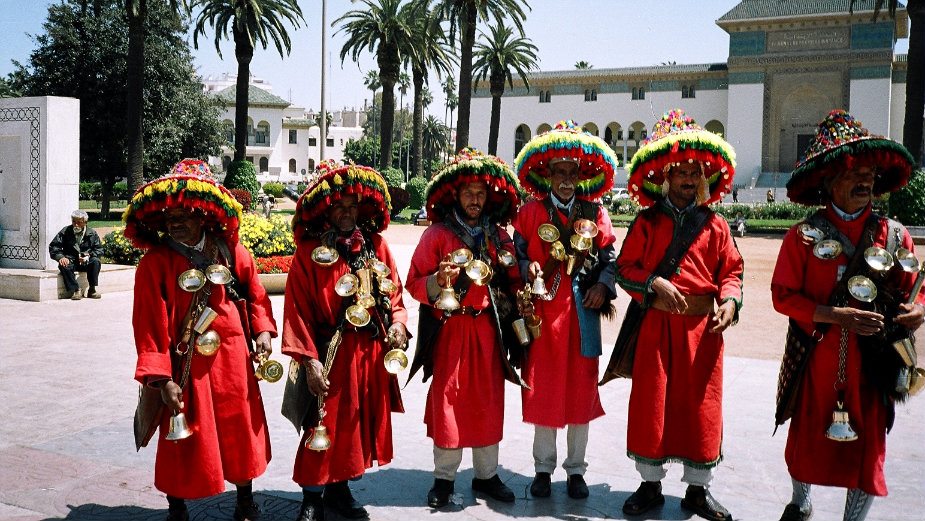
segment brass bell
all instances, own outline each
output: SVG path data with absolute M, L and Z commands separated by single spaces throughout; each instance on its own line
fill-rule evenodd
M 533 295 L 542 297 L 548 294 L 543 275 L 542 271 L 538 271 L 537 275 L 532 284 L 531 292 Z
M 261 354 L 258 359 L 259 363 L 255 371 L 255 374 L 258 380 L 264 380 L 270 383 L 274 383 L 280 380 L 284 373 L 283 365 L 277 361 L 267 358 Z
M 193 433 L 188 424 L 184 413 L 177 411 L 172 415 L 166 439 L 170 441 L 178 441 L 190 437 Z
M 313 261 L 320 265 L 328 266 L 334 263 L 339 259 L 339 255 L 336 249 L 322 245 L 315 248 L 312 252 L 311 257 Z
M 359 287 L 359 279 L 351 273 L 346 273 L 339 278 L 335 284 L 335 291 L 339 296 L 346 297 L 354 295 L 357 291 Z
M 221 343 L 220 335 L 215 330 L 209 330 L 199 335 L 196 339 L 195 343 L 196 351 L 200 354 L 206 356 L 211 356 L 215 354 L 220 347 Z
M 208 266 L 205 273 L 206 278 L 214 284 L 221 285 L 226 284 L 232 280 L 232 276 L 231 272 L 227 266 L 220 264 L 213 264 Z
M 392 374 L 398 374 L 407 368 L 409 360 L 407 355 L 404 350 L 396 348 L 397 349 L 392 349 L 385 353 L 384 358 L 384 364 L 386 371 Z
M 454 290 L 452 286 L 441 289 L 438 298 L 435 303 L 435 308 L 449 312 L 456 310 L 460 307 L 460 303 L 457 298 Z
M 544 223 L 539 226 L 537 230 L 537 234 L 543 241 L 547 242 L 552 243 L 558 240 L 560 236 L 558 229 L 553 225 L 548 223 Z
M 843 407 L 843 402 L 837 402 L 837 406 L 835 411 L 833 411 L 833 421 L 827 430 L 825 436 L 830 439 L 835 441 L 846 442 L 857 440 L 858 436 L 850 425 L 849 414 Z
M 366 307 L 358 304 L 355 304 L 348 307 L 345 313 L 346 318 L 348 322 L 356 327 L 362 327 L 370 323 L 371 316 Z
M 465 271 L 467 275 L 476 285 L 483 286 L 489 281 L 492 275 L 492 270 L 488 264 L 480 260 L 471 260 L 465 267 Z
M 194 268 L 192 269 L 186 270 L 179 275 L 177 280 L 181 289 L 188 292 L 196 292 L 204 286 L 207 280 L 205 274 L 199 270 Z
M 305 443 L 306 448 L 315 451 L 324 451 L 330 448 L 331 444 L 331 440 L 328 436 L 326 426 L 318 424 L 315 428 L 311 437 Z

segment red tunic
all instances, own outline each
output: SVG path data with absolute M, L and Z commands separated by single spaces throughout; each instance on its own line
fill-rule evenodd
M 856 442 L 831 441 L 824 435 L 831 422 L 837 396 L 834 386 L 837 374 L 841 328 L 833 323 L 813 351 L 803 380 L 798 403 L 790 424 L 785 455 L 790 474 L 797 480 L 814 484 L 860 489 L 869 494 L 883 496 L 887 491 L 883 470 L 886 446 L 886 425 L 888 412 L 881 395 L 867 380 L 861 369 L 861 356 L 855 333 L 849 333 L 846 371 L 845 406 L 849 414 L 851 425 L 860 438 Z M 828 305 L 830 296 L 837 284 L 838 271 L 847 265 L 849 260 L 844 254 L 833 260 L 821 260 L 813 255 L 811 246 L 804 244 L 795 226 L 788 232 L 783 241 L 773 276 L 771 289 L 774 306 L 777 311 L 794 319 L 806 333 L 811 333 L 815 328 L 812 318 L 817 305 Z M 870 210 L 853 221 L 843 221 L 830 208 L 826 212 L 826 218 L 854 243 L 858 243 Z M 885 246 L 888 227 L 886 219 L 882 219 L 874 241 L 875 245 Z M 905 275 L 895 282 L 906 291 L 910 291 L 915 278 L 911 275 Z M 913 242 L 907 231 L 903 233 L 902 246 L 913 251 Z M 925 300 L 920 294 L 918 300 L 921 304 Z
M 424 421 L 427 426 L 427 434 L 438 448 L 482 447 L 496 444 L 502 439 L 504 407 L 504 378 L 501 349 L 496 336 L 496 325 L 489 311 L 476 315 L 462 314 L 449 317 L 441 327 L 433 349 L 433 378 L 428 392 Z M 411 260 L 407 288 L 412 297 L 425 304 L 430 304 L 427 292 L 427 278 L 437 272 L 440 261 L 453 251 L 467 246 L 448 227 L 438 223 L 425 230 Z M 471 284 L 460 304 L 479 310 L 485 310 L 491 305 L 487 286 Z M 510 237 L 503 229 L 499 229 L 499 237 L 504 248 L 514 254 Z M 519 272 L 515 266 L 508 271 L 513 283 L 519 282 Z M 494 247 L 489 242 L 489 253 L 493 260 L 493 268 L 498 269 Z M 439 317 L 442 311 L 432 310 Z M 420 312 L 428 312 L 425 307 Z
M 304 447 L 314 430 L 306 428 L 299 445 L 294 466 L 293 480 L 301 486 L 323 485 L 360 476 L 376 461 L 380 466 L 389 463 L 393 456 L 391 412 L 403 412 L 397 379 L 385 370 L 382 358 L 387 350 L 383 335 L 374 340 L 369 329 L 358 330 L 347 324 L 328 376 L 330 387 L 324 405 L 327 416 L 323 421 L 333 444 L 327 451 L 313 451 Z M 321 243 L 317 240 L 306 240 L 298 243 L 287 281 L 284 311 L 282 352 L 301 362 L 308 357 L 319 359 L 317 342 L 329 340 L 318 336 L 325 333 L 330 334 L 340 321 L 343 298 L 334 291 L 335 282 L 350 270 L 343 257 L 331 266 L 323 266 L 312 261 L 311 252 Z M 406 323 L 406 313 L 402 298 L 402 287 L 391 251 L 380 235 L 374 234 L 372 240 L 376 257 L 387 264 L 391 271 L 390 277 L 399 289 L 392 297 L 392 322 Z
M 262 474 L 271 458 L 270 443 L 261 395 L 250 358 L 245 334 L 252 336 L 267 330 L 276 337 L 276 328 L 269 299 L 258 278 L 251 254 L 239 243 L 235 248 L 235 272 L 250 292 L 250 332 L 244 333 L 238 308 L 226 295 L 224 286 L 214 285 L 208 305 L 219 314 L 210 327 L 221 336 L 221 346 L 213 357 L 193 354 L 190 381 L 184 390 L 185 414 L 194 434 L 187 439 L 172 442 L 164 440 L 169 428 L 170 414 L 166 409 L 160 428 L 155 467 L 155 487 L 168 495 L 192 500 L 225 492 L 225 481 L 246 482 Z M 157 246 L 146 253 L 139 263 L 135 280 L 133 323 L 138 359 L 134 378 L 142 383 L 150 380 L 171 377 L 170 351 L 178 342 L 178 337 L 193 294 L 182 290 L 177 283 L 177 275 L 192 267 L 188 259 L 166 246 Z
M 710 315 L 680 315 L 649 308 L 642 322 L 636 350 L 628 415 L 627 446 L 628 455 L 635 460 L 657 465 L 670 460 L 702 468 L 711 468 L 721 461 L 723 340 L 721 334 L 711 333 Z M 715 295 L 718 302 L 731 298 L 740 306 L 742 297 L 743 260 L 734 243 L 725 220 L 712 214 L 680 263 L 677 272 L 668 279 L 684 295 Z M 641 215 L 631 225 L 617 261 L 617 281 L 636 301 L 642 301 L 655 270 L 671 241 L 676 221 L 666 206 L 660 206 L 651 220 Z M 655 295 L 649 293 L 646 302 Z
M 586 424 L 604 414 L 598 391 L 598 359 L 581 355 L 581 341 L 578 315 L 572 289 L 571 277 L 565 274 L 565 263 L 560 263 L 561 280 L 556 296 L 550 301 L 534 299 L 535 313 L 543 320 L 540 338 L 533 340 L 524 363 L 522 376 L 531 389 L 522 389 L 523 422 L 559 429 L 569 424 Z M 527 243 L 527 255 L 530 261 L 535 261 L 544 266 L 550 254 L 550 245 L 539 238 L 537 231 L 539 225 L 550 222 L 546 207 L 542 201 L 531 201 L 520 208 L 513 226 Z M 600 212 L 596 221 L 600 233 L 593 240 L 596 249 L 613 244 L 616 240 L 608 212 Z M 544 273 L 544 279 L 551 281 L 554 274 Z M 559 212 L 563 225 L 568 219 Z M 546 286 L 552 290 L 552 283 Z M 570 240 L 565 236 L 562 241 Z

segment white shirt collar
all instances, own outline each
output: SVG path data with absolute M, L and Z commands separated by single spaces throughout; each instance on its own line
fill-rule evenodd
M 832 203 L 832 207 L 835 213 L 843 220 L 849 222 L 855 220 L 866 210 L 866 206 L 855 212 L 850 214 L 842 210 Z
M 558 208 L 563 210 L 566 212 L 570 212 L 576 198 L 574 195 L 567 203 L 561 201 L 561 200 L 553 191 L 550 194 L 553 204 Z

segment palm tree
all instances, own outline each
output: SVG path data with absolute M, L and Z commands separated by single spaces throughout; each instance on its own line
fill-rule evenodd
M 584 60 L 580 60 L 574 64 L 575 69 L 580 70 L 588 70 L 593 68 L 592 64 Z
M 404 137 L 404 132 L 406 127 L 407 117 L 407 111 L 405 110 L 404 99 L 411 84 L 411 79 L 407 72 L 401 71 L 397 84 L 400 95 L 400 100 L 398 110 L 400 118 L 400 124 L 398 130 L 399 152 L 399 167 L 401 167 L 402 150 L 405 144 Z M 407 55 L 403 48 L 401 53 L 404 60 Z M 408 177 L 408 173 L 406 170 L 406 180 Z
M 124 0 L 128 30 L 128 50 L 126 58 L 126 124 L 127 180 L 129 189 L 133 191 L 144 183 L 143 159 L 144 155 L 143 120 L 143 101 L 145 54 L 145 34 L 144 23 L 147 16 L 147 0 Z M 187 0 L 167 0 L 172 11 L 185 14 L 189 14 L 189 6 Z M 98 1 L 93 2 L 94 13 L 98 15 L 100 6 Z M 86 10 L 86 1 L 82 5 Z
M 407 18 L 399 15 L 401 0 L 360 0 L 366 7 L 349 11 L 335 21 L 334 24 L 342 24 L 337 32 L 348 32 L 348 39 L 340 52 L 342 63 L 349 54 L 355 62 L 364 51 L 375 52 L 379 69 L 379 78 L 383 89 L 381 112 L 380 169 L 384 170 L 391 167 L 392 161 L 391 153 L 395 112 L 394 88 L 399 79 L 402 60 L 400 51 L 410 38 L 411 32 Z
M 194 46 L 198 49 L 198 37 L 205 34 L 207 24 L 214 29 L 214 43 L 220 58 L 221 54 L 220 42 L 224 39 L 228 39 L 230 33 L 235 45 L 235 55 L 238 65 L 235 104 L 235 144 L 234 161 L 240 161 L 246 158 L 248 98 L 249 91 L 250 65 L 256 44 L 260 43 L 263 49 L 267 49 L 269 43 L 273 43 L 282 58 L 291 52 L 291 41 L 285 25 L 287 21 L 296 30 L 304 20 L 301 10 L 296 0 L 194 0 L 194 5 L 203 7 L 197 18 L 194 33 Z
M 512 29 L 506 26 L 501 20 L 495 25 L 490 27 L 490 35 L 482 32 L 483 41 L 477 41 L 474 54 L 476 60 L 473 66 L 476 84 L 488 78 L 492 100 L 488 147 L 488 153 L 493 155 L 497 154 L 497 146 L 500 120 L 501 98 L 504 92 L 505 79 L 513 89 L 513 71 L 524 81 L 525 88 L 529 89 L 527 73 L 537 65 L 537 47 L 531 43 L 530 39 L 522 36 L 515 37 Z
M 523 36 L 522 23 L 526 16 L 524 9 L 531 10 L 526 0 L 438 0 L 435 9 L 443 19 L 450 21 L 450 41 L 454 43 L 457 28 L 460 34 L 460 67 L 458 99 L 459 109 L 455 149 L 460 150 L 468 146 L 471 104 L 473 52 L 475 43 L 476 27 L 479 20 L 486 21 L 490 19 L 499 20 L 510 18 Z
M 446 151 L 449 142 L 447 128 L 438 119 L 433 116 L 428 116 L 425 120 L 422 126 L 422 143 L 423 157 L 428 166 L 427 177 L 429 178 L 432 174 L 430 166 L 440 155 Z
M 376 105 L 375 100 L 376 92 L 381 86 L 378 73 L 375 71 L 369 70 L 364 77 L 364 84 L 368 89 L 372 91 L 372 97 L 370 105 L 372 118 L 373 122 L 371 128 L 374 133 L 378 133 L 378 128 L 376 127 L 375 110 Z

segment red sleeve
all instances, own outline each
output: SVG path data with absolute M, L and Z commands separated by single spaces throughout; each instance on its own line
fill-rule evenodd
M 724 218 L 714 214 L 713 220 L 722 232 L 716 234 L 720 237 L 719 252 L 719 264 L 716 281 L 719 287 L 719 301 L 722 302 L 728 299 L 734 299 L 737 310 L 741 309 L 743 296 L 744 261 L 733 240 L 728 224 Z
M 772 300 L 775 310 L 782 314 L 804 323 L 812 323 L 817 303 L 802 292 L 803 278 L 810 250 L 802 244 L 795 227 L 788 231 L 783 240 L 771 282 L 771 290 Z
M 272 313 L 272 305 L 268 296 L 259 279 L 253 259 L 249 251 L 239 243 L 235 247 L 236 272 L 242 283 L 247 284 L 250 301 L 248 308 L 251 331 L 246 333 L 254 337 L 263 332 L 269 332 L 274 339 L 277 335 L 276 323 Z
M 310 253 L 312 246 L 302 241 L 297 246 L 286 284 L 284 304 L 283 331 L 281 349 L 283 353 L 300 362 L 306 357 L 318 359 L 318 351 L 314 339 L 317 326 L 316 319 L 317 315 L 311 305 L 311 301 L 319 295 L 315 290 L 313 281 L 310 273 L 311 264 Z
M 424 232 L 412 256 L 407 281 L 407 290 L 412 297 L 419 302 L 430 305 L 427 289 L 427 278 L 436 273 L 442 256 L 439 241 L 440 230 L 437 225 L 431 225 Z
M 644 267 L 645 246 L 654 228 L 644 216 L 640 213 L 631 224 L 616 261 L 616 282 L 634 299 L 641 302 L 646 302 L 649 288 L 654 274 Z
M 373 237 L 377 258 L 387 264 L 391 271 L 389 277 L 398 289 L 391 297 L 392 323 L 398 322 L 407 325 L 407 312 L 403 302 L 403 286 L 398 272 L 396 263 L 391 251 L 384 239 L 378 234 Z
M 165 270 L 158 266 L 159 259 L 163 259 L 155 253 L 147 253 L 141 259 L 136 272 L 134 290 L 133 315 L 132 319 L 136 349 L 138 356 L 134 379 L 143 384 L 150 380 L 170 378 L 172 373 L 170 351 L 172 338 L 169 328 L 169 320 L 167 303 L 164 297 L 163 280 Z

